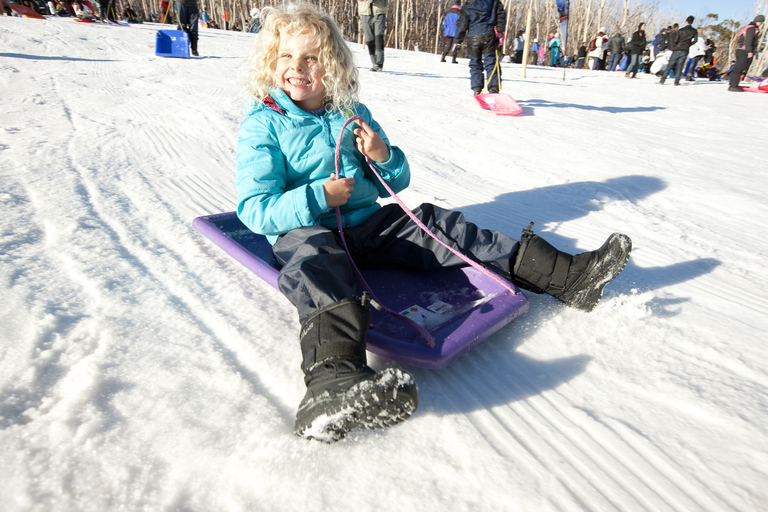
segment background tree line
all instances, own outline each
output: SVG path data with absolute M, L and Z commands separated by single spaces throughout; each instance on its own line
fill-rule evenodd
M 651 40 L 662 28 L 675 23 L 682 25 L 686 16 L 694 13 L 681 13 L 661 4 L 661 0 L 571 0 L 566 53 L 574 56 L 580 43 L 591 41 L 603 27 L 609 36 L 619 31 L 625 37 L 631 36 L 641 22 L 646 22 L 647 39 Z M 442 49 L 442 17 L 452 5 L 458 3 L 445 0 L 389 0 L 388 5 L 386 46 L 399 49 L 428 51 L 439 53 Z M 515 33 L 524 28 L 528 9 L 532 8 L 532 22 L 529 31 L 530 40 L 546 41 L 548 35 L 559 31 L 555 0 L 501 0 L 507 12 L 506 37 L 504 53 L 510 54 Z M 200 9 L 217 22 L 218 27 L 240 30 L 247 26 L 251 8 L 282 4 L 284 0 L 198 0 Z M 700 29 L 703 36 L 713 40 L 717 48 L 716 53 L 717 62 L 727 68 L 734 55 L 738 31 L 748 20 L 719 20 L 719 16 L 713 13 L 695 21 L 694 26 Z M 351 41 L 363 43 L 362 29 L 359 24 L 357 0 L 313 0 L 314 4 L 333 15 L 345 36 Z M 160 12 L 160 0 L 133 0 L 132 6 L 145 20 L 150 21 L 153 14 Z M 753 64 L 752 71 L 765 69 L 766 56 L 761 54 Z M 755 1 L 756 13 L 765 12 L 768 0 Z M 763 30 L 761 48 L 765 48 L 767 30 Z M 118 5 L 119 13 L 125 5 Z M 114 0 L 119 4 L 126 0 Z

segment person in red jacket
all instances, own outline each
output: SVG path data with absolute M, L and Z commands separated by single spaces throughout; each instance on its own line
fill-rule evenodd
M 736 57 L 736 64 L 734 70 L 730 75 L 729 86 L 729 91 L 736 92 L 743 92 L 739 85 L 742 76 L 748 72 L 750 66 L 758 45 L 758 38 L 760 30 L 766 19 L 762 14 L 755 17 L 754 21 L 745 26 L 739 33 L 737 44 Z

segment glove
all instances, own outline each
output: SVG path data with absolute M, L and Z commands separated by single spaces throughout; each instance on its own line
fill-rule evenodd
M 502 32 L 498 35 L 498 45 L 502 48 L 504 44 L 505 34 L 506 33 Z

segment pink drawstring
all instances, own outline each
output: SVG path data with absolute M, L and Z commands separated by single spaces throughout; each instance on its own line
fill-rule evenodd
M 518 293 L 513 285 L 496 274 L 462 254 L 441 240 L 413 214 L 388 185 L 376 170 L 367 156 L 364 155 L 367 163 L 374 174 L 406 214 L 427 234 L 469 265 L 496 281 L 514 294 Z M 431 349 L 436 346 L 434 339 L 426 329 L 411 319 L 400 314 L 388 308 L 378 300 L 355 263 L 347 246 L 342 227 L 340 208 L 336 207 L 336 218 L 340 237 L 353 269 L 358 278 L 376 303 L 380 306 L 383 311 L 399 318 L 414 326 L 425 339 Z M 338 136 L 335 157 L 336 179 L 340 178 L 340 152 L 342 137 L 345 129 L 349 123 L 359 120 L 365 122 L 358 116 L 352 116 L 343 125 Z

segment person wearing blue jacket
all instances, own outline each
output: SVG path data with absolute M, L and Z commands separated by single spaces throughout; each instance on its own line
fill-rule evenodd
M 463 26 L 459 34 L 459 40 L 466 41 L 469 58 L 470 78 L 470 85 L 475 95 L 479 95 L 487 84 L 488 93 L 498 93 L 500 89 L 500 76 L 501 68 L 497 64 L 499 47 L 503 47 L 506 18 L 506 12 L 500 0 L 467 0 L 464 9 L 465 18 Z
M 463 25 L 463 14 L 461 8 L 461 2 L 456 2 L 449 10 L 444 17 L 443 23 L 444 47 L 440 62 L 445 62 L 448 53 L 452 51 L 452 63 L 458 63 L 457 58 L 458 50 L 463 41 L 457 39 L 458 28 Z
M 361 267 L 395 267 L 423 270 L 465 264 L 461 258 L 422 232 L 398 204 L 378 205 L 378 199 L 390 195 L 368 166 L 367 159 L 395 194 L 410 185 L 410 169 L 404 153 L 390 142 L 368 109 L 357 101 L 359 75 L 351 53 L 332 19 L 309 3 L 288 9 L 265 7 L 263 24 L 249 56 L 248 93 L 253 103 L 239 129 L 236 161 L 237 215 L 247 228 L 268 238 L 281 269 L 277 280 L 280 291 L 296 307 L 301 327 L 299 336 L 306 393 L 299 406 L 294 427 L 296 435 L 333 442 L 351 430 L 388 427 L 406 419 L 417 409 L 418 395 L 414 377 L 399 369 L 389 368 L 377 373 L 367 365 L 365 340 L 372 316 L 368 294 L 358 297 L 352 259 Z M 589 311 L 599 302 L 603 287 L 620 273 L 629 258 L 630 238 L 614 233 L 599 250 L 572 256 L 557 250 L 528 229 L 520 242 L 501 233 L 481 229 L 465 220 L 463 214 L 425 203 L 411 213 L 454 248 L 522 287 L 540 293 L 549 293 L 571 307 Z M 344 131 L 339 143 L 338 176 L 335 161 L 338 136 L 347 120 L 356 114 L 356 128 Z M 334 209 L 339 207 L 341 226 L 337 223 Z

